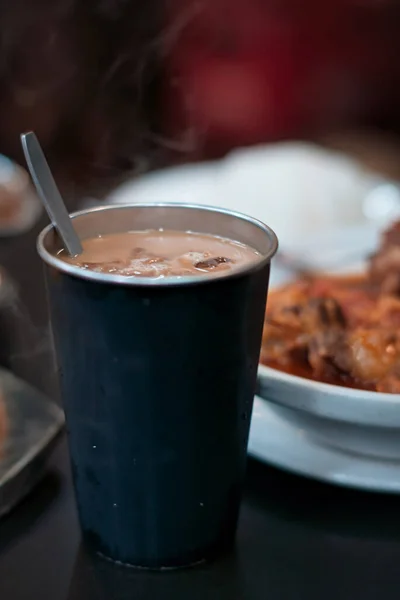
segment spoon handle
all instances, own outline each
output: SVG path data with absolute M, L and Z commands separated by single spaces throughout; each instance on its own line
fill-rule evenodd
M 21 141 L 24 154 L 33 182 L 53 225 L 57 230 L 65 245 L 66 249 L 71 256 L 75 256 L 81 254 L 83 250 L 80 241 L 72 223 L 41 147 L 34 133 L 30 132 L 21 135 Z

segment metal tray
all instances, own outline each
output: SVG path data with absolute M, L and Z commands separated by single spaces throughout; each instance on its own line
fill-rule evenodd
M 1 398 L 0 402 L 4 402 L 6 418 L 6 435 L 0 450 L 0 517 L 11 510 L 32 488 L 39 480 L 43 474 L 47 458 L 57 436 L 64 424 L 64 415 L 62 410 L 54 403 L 6 370 L 0 369 L 0 390 Z

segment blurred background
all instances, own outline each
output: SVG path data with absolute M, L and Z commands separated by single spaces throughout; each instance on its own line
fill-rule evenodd
M 11 6 L 0 2 L 0 152 L 20 162 L 19 132 L 33 128 L 72 195 L 80 188 L 104 190 L 105 182 L 114 182 L 130 171 L 137 173 L 174 163 L 221 157 L 234 147 L 294 138 L 314 140 L 364 153 L 372 137 L 387 149 L 394 151 L 400 129 L 399 105 L 400 97 L 400 4 L 395 0 L 262 0 L 89 0 L 80 3 L 74 0 L 15 0 Z

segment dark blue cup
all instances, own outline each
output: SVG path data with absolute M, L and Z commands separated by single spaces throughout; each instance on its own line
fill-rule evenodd
M 56 258 L 63 245 L 51 225 L 39 235 L 38 250 L 45 263 L 52 326 L 68 428 L 70 453 L 79 515 L 84 538 L 97 552 L 118 562 L 149 568 L 180 567 L 211 558 L 230 546 L 234 540 L 246 462 L 247 446 L 269 278 L 270 261 L 277 248 L 276 236 L 268 227 L 250 218 L 223 210 L 183 205 L 130 205 L 98 208 L 73 215 L 74 226 L 82 239 L 100 234 L 160 228 L 200 232 L 229 238 L 250 245 L 261 253 L 259 260 L 236 271 L 222 271 L 220 276 L 155 279 L 125 278 L 81 269 Z

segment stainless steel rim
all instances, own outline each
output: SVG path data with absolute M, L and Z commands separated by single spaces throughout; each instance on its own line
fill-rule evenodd
M 257 227 L 268 236 L 270 243 L 270 250 L 265 254 L 260 256 L 260 259 L 251 264 L 234 270 L 211 276 L 171 277 L 163 279 L 129 278 L 112 274 L 97 273 L 93 271 L 86 270 L 63 261 L 52 254 L 45 247 L 44 242 L 47 236 L 54 230 L 54 226 L 50 224 L 42 230 L 37 239 L 37 250 L 40 256 L 45 263 L 63 273 L 82 279 L 95 282 L 140 287 L 160 287 L 202 284 L 213 282 L 223 279 L 234 278 L 244 274 L 259 270 L 271 261 L 278 248 L 278 240 L 276 235 L 270 227 L 258 220 L 238 212 L 215 207 L 192 204 L 176 203 L 127 203 L 129 204 L 107 205 L 83 210 L 70 214 L 72 219 L 92 213 L 133 208 L 175 208 L 192 209 L 226 215 L 240 219 Z

